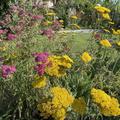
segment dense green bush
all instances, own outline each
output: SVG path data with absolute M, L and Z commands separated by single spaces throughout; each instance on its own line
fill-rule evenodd
M 0 15 L 2 15 L 5 11 L 6 13 L 6 11 L 9 7 L 10 3 L 12 3 L 16 1 L 17 0 L 0 0 Z

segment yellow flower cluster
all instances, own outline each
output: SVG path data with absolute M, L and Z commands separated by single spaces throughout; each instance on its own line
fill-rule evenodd
M 120 46 L 120 42 L 119 40 L 116 44 L 119 46 Z
M 71 68 L 73 61 L 70 57 L 66 55 L 61 56 L 57 56 L 53 55 L 55 56 L 50 56 L 48 59 L 48 60 L 50 63 L 50 64 L 46 69 L 46 73 L 51 76 L 61 77 L 62 76 L 66 75 L 66 74 L 65 70 L 69 68 Z
M 32 83 L 32 86 L 35 88 L 41 88 L 46 86 L 46 77 L 44 76 L 40 76 L 36 75 L 35 78 L 36 81 Z
M 91 91 L 91 94 L 93 102 L 97 103 L 99 107 L 102 114 L 106 116 L 119 116 L 120 114 L 120 107 L 119 103 L 117 99 L 108 95 L 103 91 L 102 90 L 93 88 Z
M 48 119 L 51 115 L 55 120 L 64 120 L 65 119 L 66 111 L 64 108 L 56 108 L 54 105 L 54 103 L 53 105 L 51 101 L 47 101 L 49 102 L 38 104 L 38 106 L 37 107 L 40 112 L 40 116 L 44 118 L 44 119 Z
M 45 26 L 52 25 L 53 23 L 53 21 L 52 21 L 46 20 L 48 21 L 44 21 L 42 24 Z
M 59 20 L 60 23 L 64 23 L 64 20 Z
M 100 5 L 96 5 L 98 6 L 95 6 L 95 8 L 98 12 L 103 13 L 110 13 L 111 11 L 111 10 L 107 8 Z
M 100 44 L 106 47 L 112 47 L 111 43 L 106 39 L 102 40 L 101 39 Z
M 103 13 L 101 14 L 103 18 L 107 20 L 111 20 L 111 19 L 108 13 Z
M 120 29 L 116 30 L 112 29 L 113 34 L 116 35 L 120 35 Z
M 71 28 L 72 27 L 75 29 L 80 29 L 80 26 L 77 24 L 71 24 Z
M 91 61 L 92 59 L 92 58 L 89 54 L 88 52 L 84 52 L 81 57 L 81 58 L 85 64 L 86 63 L 87 63 Z
M 110 9 L 107 8 L 100 5 L 98 6 L 99 5 L 95 6 L 95 8 L 97 11 L 98 12 L 99 12 L 102 17 L 103 18 L 107 20 L 111 20 L 110 16 L 109 15 L 110 11 L 111 13 Z
M 70 16 L 71 19 L 78 19 L 78 17 L 74 15 Z
M 103 40 L 102 41 L 101 39 L 100 44 L 106 47 L 111 47 L 112 46 L 110 42 L 106 39 Z
M 45 103 L 38 104 L 37 108 L 39 108 L 37 109 L 41 112 L 41 116 L 43 116 L 45 118 L 49 118 L 51 116 L 56 120 L 64 120 L 65 118 L 67 108 L 73 103 L 74 97 L 70 95 L 66 89 L 65 88 L 57 87 L 52 87 L 54 88 L 50 88 L 52 89 L 50 90 L 53 96 L 52 100 L 50 101 L 48 101 Z
M 103 29 L 104 32 L 110 33 L 111 32 L 107 29 Z
M 77 99 L 74 99 L 74 101 L 72 105 L 72 107 L 75 112 L 81 114 L 79 115 L 84 115 L 86 111 L 87 106 L 85 101 L 83 97 L 81 97 Z
M 45 15 L 48 16 L 54 16 L 57 15 L 53 12 L 49 12 Z
M 53 87 L 52 89 L 51 87 L 51 92 L 53 96 L 52 102 L 57 108 L 57 106 L 65 108 L 69 107 L 73 102 L 74 99 L 73 96 L 70 95 L 68 91 L 64 88 L 58 87 Z

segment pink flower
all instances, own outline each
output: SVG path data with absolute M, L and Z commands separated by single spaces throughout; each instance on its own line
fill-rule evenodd
M 101 35 L 98 33 L 97 32 L 94 36 L 94 38 L 98 40 L 101 39 Z
M 44 18 L 43 15 L 35 15 L 31 17 L 33 18 L 31 19 L 36 20 L 42 20 Z
M 16 72 L 16 70 L 15 66 L 2 65 L 2 76 L 3 78 L 7 78 L 7 77 L 15 72 Z
M 15 5 L 11 5 L 13 6 L 10 6 L 11 11 L 13 12 L 17 12 L 18 8 L 19 7 Z
M 56 21 L 53 22 L 52 29 L 55 30 L 59 30 L 61 27 L 61 23 L 60 22 L 56 20 Z
M 46 52 L 42 52 L 44 53 L 34 53 L 33 55 L 35 58 L 35 62 L 36 60 L 37 64 L 34 68 L 35 70 L 38 74 L 39 75 L 41 76 L 42 75 L 45 73 L 45 69 L 48 64 L 48 58 L 49 54 Z
M 55 32 L 50 28 L 45 30 L 40 31 L 41 34 L 46 36 L 50 39 L 53 37 Z
M 12 40 L 16 39 L 16 35 L 9 33 L 7 36 L 8 40 Z
M 6 32 L 4 30 L 0 30 L 0 35 L 4 34 Z
M 21 15 L 21 17 L 26 15 L 24 10 L 20 10 L 18 14 L 20 17 Z
M 44 53 L 36 53 L 32 55 L 35 56 L 35 61 L 37 62 L 46 63 L 48 59 L 49 54 L 46 52 L 42 52 Z
M 46 65 L 44 64 L 38 64 L 38 65 L 34 67 L 35 71 L 37 71 L 38 75 L 42 76 L 45 72 Z

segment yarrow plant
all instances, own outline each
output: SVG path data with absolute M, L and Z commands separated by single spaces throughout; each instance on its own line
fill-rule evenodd
M 31 4 L 29 6 L 29 1 L 20 1 L 21 7 L 17 5 L 11 6 L 9 12 L 7 12 L 0 23 L 0 71 L 1 76 L 0 77 L 0 119 L 12 120 L 16 119 L 23 120 L 39 120 L 77 120 L 79 119 L 84 120 L 119 120 L 120 112 L 119 94 L 120 76 L 120 38 L 119 40 L 120 30 L 115 28 L 115 23 L 111 16 L 112 10 L 99 5 L 95 6 L 97 13 L 93 12 L 94 15 L 98 17 L 98 26 L 96 23 L 95 27 L 101 29 L 97 31 L 94 31 L 90 38 L 90 33 L 79 33 L 79 34 L 62 31 L 61 28 L 66 26 L 66 16 L 62 16 L 62 18 L 57 17 L 57 12 L 48 9 L 35 7 L 35 6 Z M 82 21 L 82 17 L 78 15 L 77 10 L 75 15 L 69 16 L 68 29 L 80 29 L 79 23 Z M 104 23 L 108 28 L 103 27 Z M 89 2 L 84 6 L 89 6 Z M 64 13 L 68 13 L 67 9 Z M 40 51 L 48 51 L 46 52 L 38 52 Z M 78 38 L 78 43 L 75 42 Z M 79 5 L 75 7 L 81 6 Z
M 63 120 L 65 119 L 66 111 L 67 113 L 67 108 L 73 103 L 74 97 L 71 95 L 69 93 L 65 88 L 58 87 L 54 87 L 50 89 L 52 96 L 53 94 L 52 100 L 45 102 L 47 103 L 41 103 L 37 105 L 39 106 L 37 106 L 39 111 L 41 112 L 40 115 L 46 117 L 44 118 L 49 118 L 51 116 L 56 120 Z
M 93 88 L 91 91 L 91 94 L 93 102 L 95 102 L 99 107 L 102 114 L 106 116 L 119 116 L 120 114 L 120 105 L 117 99 L 113 97 L 111 97 L 108 95 L 103 91 L 102 90 Z
M 7 36 L 8 40 L 12 40 L 16 39 L 16 35 L 9 33 Z
M 50 39 L 54 36 L 55 32 L 53 29 L 50 28 L 40 31 L 41 34 L 46 36 Z
M 96 5 L 98 6 L 95 6 L 95 10 L 96 8 L 97 12 L 99 12 L 99 13 L 102 17 L 102 18 L 106 20 L 110 20 L 111 22 L 111 19 L 109 15 L 109 14 L 111 11 L 111 10 L 107 8 L 100 5 Z
M 2 68 L 2 77 L 5 78 L 9 77 L 11 75 L 15 72 L 16 72 L 16 67 L 15 66 L 3 65 L 2 66 L 1 70 Z
M 35 70 L 39 76 L 44 76 L 42 75 L 46 74 L 50 76 L 58 77 L 65 76 L 66 74 L 65 70 L 71 68 L 73 61 L 73 60 L 66 55 L 60 56 L 58 56 L 50 55 L 46 52 L 42 53 L 36 53 L 32 55 L 35 57 L 35 60 L 37 64 L 34 68 L 35 68 Z M 39 77 L 38 78 L 39 80 Z

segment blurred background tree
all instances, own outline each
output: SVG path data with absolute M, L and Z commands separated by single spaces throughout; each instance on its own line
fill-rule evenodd
M 83 27 L 92 28 L 94 27 L 97 21 L 97 15 L 95 11 L 94 10 L 95 5 L 100 4 L 103 6 L 110 8 L 112 12 L 111 13 L 112 19 L 115 21 L 119 21 L 120 15 L 120 0 L 53 0 L 53 1 L 55 8 L 55 12 L 56 10 L 58 14 L 59 15 L 57 16 L 65 21 L 65 25 L 67 25 L 69 20 L 68 19 L 69 13 L 69 9 L 74 8 L 76 9 L 76 15 L 78 16 L 79 20 L 79 24 L 83 26 Z

